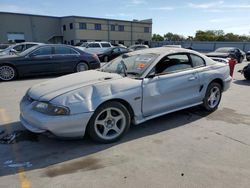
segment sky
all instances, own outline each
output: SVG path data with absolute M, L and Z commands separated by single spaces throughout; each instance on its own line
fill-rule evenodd
M 139 19 L 137 20 L 153 18 L 153 25 L 152 32 L 163 35 L 168 32 L 177 33 L 186 36 L 194 36 L 197 30 L 223 30 L 226 32 L 232 32 L 236 34 L 241 34 L 250 35 L 250 0 L 209 0 L 205 1 L 197 0 L 121 0 L 0 0 L 0 11 L 47 15 L 54 16 L 67 16 L 74 15 L 78 16 L 95 17 L 128 20 Z

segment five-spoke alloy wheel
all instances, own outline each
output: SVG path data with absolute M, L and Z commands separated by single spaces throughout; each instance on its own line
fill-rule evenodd
M 128 111 L 125 106 L 118 102 L 114 101 L 103 104 L 99 107 L 95 112 L 90 121 L 88 127 L 88 132 L 91 138 L 95 140 L 96 141 L 104 143 L 110 143 L 115 141 L 121 138 L 126 132 L 129 129 L 130 125 L 130 115 Z
M 213 82 L 208 86 L 207 91 L 205 97 L 203 101 L 203 105 L 207 111 L 211 111 L 211 112 L 216 110 L 217 109 L 220 102 L 222 93 L 222 89 L 220 84 L 215 82 Z

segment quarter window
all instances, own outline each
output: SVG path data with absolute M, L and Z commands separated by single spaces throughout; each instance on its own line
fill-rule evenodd
M 193 66 L 196 67 L 200 67 L 205 66 L 205 61 L 200 57 L 196 55 L 192 54 L 190 56 L 192 60 Z

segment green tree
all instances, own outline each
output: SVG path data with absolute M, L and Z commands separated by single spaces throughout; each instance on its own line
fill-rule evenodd
M 172 41 L 180 41 L 185 40 L 185 37 L 181 35 L 177 34 L 174 34 L 170 32 L 166 33 L 164 36 L 165 40 Z
M 163 41 L 165 39 L 159 34 L 153 34 L 152 39 L 152 41 Z

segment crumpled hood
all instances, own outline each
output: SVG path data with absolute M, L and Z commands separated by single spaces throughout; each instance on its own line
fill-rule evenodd
M 205 54 L 209 57 L 228 57 L 229 55 L 229 53 L 222 53 L 216 52 L 213 52 Z
M 92 70 L 88 71 L 87 71 L 68 75 L 53 79 L 36 85 L 30 88 L 28 92 L 29 97 L 30 97 L 35 100 L 44 101 L 48 101 L 58 96 L 66 93 L 86 86 L 95 84 L 103 82 L 108 82 L 112 80 L 124 78 L 120 75 L 103 72 Z

